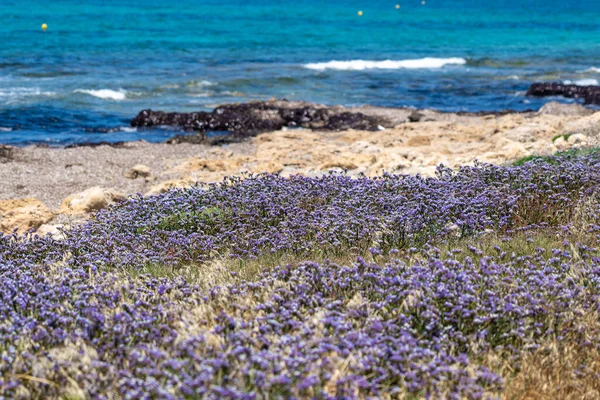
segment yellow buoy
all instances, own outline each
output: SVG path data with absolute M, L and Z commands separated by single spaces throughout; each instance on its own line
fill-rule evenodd
M 396 4 L 395 8 L 398 9 L 400 9 L 400 5 L 398 4 Z
M 47 30 L 48 26 L 48 25 L 44 23 L 44 24 L 41 25 L 42 30 L 45 31 Z
M 363 16 L 363 11 L 358 11 L 357 15 L 358 13 L 358 16 Z

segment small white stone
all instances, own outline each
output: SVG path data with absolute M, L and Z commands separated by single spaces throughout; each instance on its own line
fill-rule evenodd
M 83 214 L 102 209 L 126 197 L 124 195 L 112 189 L 108 189 L 99 187 L 92 187 L 80 193 L 72 194 L 64 200 L 58 212 L 60 214 L 65 214 L 72 215 Z
M 586 136 L 583 134 L 579 133 L 575 133 L 575 134 L 570 135 L 567 140 L 569 144 L 586 144 L 587 142 L 587 136 Z
M 567 142 L 564 138 L 565 137 L 561 136 L 559 137 L 553 141 L 554 146 L 559 150 L 563 150 L 567 148 L 568 147 L 568 143 Z

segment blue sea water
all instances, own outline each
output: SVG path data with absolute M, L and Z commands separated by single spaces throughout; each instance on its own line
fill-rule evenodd
M 512 0 L 496 1 L 454 0 L 366 0 L 298 0 L 289 2 L 260 0 L 52 0 L 0 0 L 0 143 L 23 144 L 37 141 L 57 145 L 79 142 L 112 141 L 143 139 L 159 142 L 175 134 L 169 129 L 136 130 L 128 127 L 130 119 L 144 108 L 185 111 L 212 109 L 217 104 L 275 97 L 332 104 L 429 107 L 447 111 L 520 110 L 538 108 L 549 99 L 525 98 L 525 90 L 533 81 L 570 81 L 585 85 L 600 81 L 600 0 Z M 49 24 L 46 32 L 41 31 L 41 23 Z

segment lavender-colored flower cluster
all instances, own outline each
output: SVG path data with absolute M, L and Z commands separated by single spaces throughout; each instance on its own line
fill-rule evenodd
M 600 183 L 599 160 L 592 156 L 549 163 L 536 162 L 520 167 L 474 166 L 454 173 L 441 168 L 437 178 L 393 176 L 354 179 L 333 175 L 318 179 L 260 176 L 148 198 L 134 197 L 68 233 L 66 239 L 0 236 L 0 398 L 266 398 L 393 398 L 405 396 L 439 398 L 493 398 L 501 396 L 505 382 L 485 355 L 498 354 L 518 368 L 520 351 L 536 349 L 548 339 L 581 335 L 581 346 L 600 346 L 599 331 L 591 335 L 577 322 L 582 316 L 600 311 L 600 262 L 596 249 L 567 242 L 551 251 L 539 248 L 526 255 L 514 255 L 498 247 L 491 250 L 469 245 L 468 250 L 443 252 L 434 246 L 446 239 L 468 238 L 489 228 L 508 236 L 521 227 L 550 229 L 568 225 L 582 203 L 592 198 Z M 202 290 L 182 279 L 163 279 L 123 274 L 122 267 L 141 270 L 149 264 L 205 267 L 208 261 L 223 254 L 244 260 L 275 253 L 293 253 L 310 259 L 312 254 L 369 253 L 383 262 L 368 262 L 359 257 L 349 265 L 307 261 L 266 271 L 256 280 Z M 599 230 L 594 216 L 585 223 L 589 233 Z
M 298 177 L 286 179 L 271 175 L 252 177 L 244 180 L 232 179 L 210 187 L 175 191 L 156 197 L 134 197 L 115 209 L 97 214 L 95 220 L 72 232 L 64 245 L 72 256 L 72 265 L 88 264 L 123 267 L 161 263 L 175 266 L 206 261 L 218 254 L 238 258 L 253 258 L 265 253 L 307 255 L 318 252 L 326 256 L 353 251 L 360 255 L 372 247 L 384 252 L 426 243 L 429 239 L 451 234 L 465 237 L 485 229 L 508 230 L 537 224 L 556 225 L 567 221 L 580 198 L 597 188 L 600 181 L 600 161 L 595 157 L 585 159 L 567 160 L 555 165 L 534 163 L 521 167 L 501 167 L 488 165 L 462 168 L 458 173 L 439 167 L 437 178 L 390 175 L 375 179 L 332 175 L 317 179 Z

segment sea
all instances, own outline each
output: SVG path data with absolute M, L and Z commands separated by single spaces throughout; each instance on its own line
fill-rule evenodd
M 425 0 L 297 0 L 291 1 L 233 0 L 0 0 L 0 143 L 19 145 L 42 143 L 55 146 L 84 143 L 144 140 L 159 142 L 177 134 L 171 128 L 133 129 L 128 122 L 142 109 L 188 112 L 213 109 L 217 104 L 281 98 L 330 104 L 428 108 L 446 111 L 488 111 L 537 109 L 550 99 L 527 98 L 525 94 L 529 84 L 539 81 L 565 82 L 583 85 L 597 84 L 600 79 L 600 0 Z

